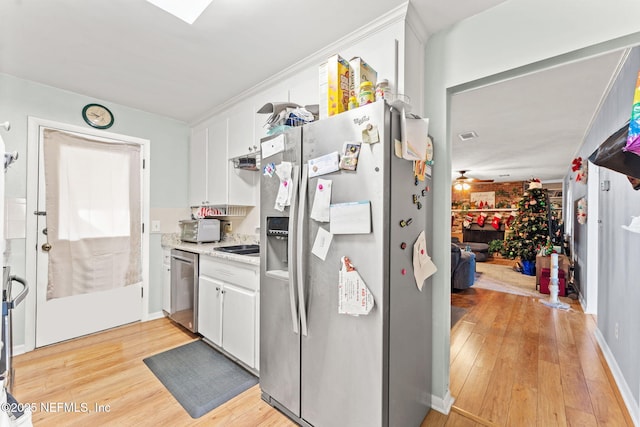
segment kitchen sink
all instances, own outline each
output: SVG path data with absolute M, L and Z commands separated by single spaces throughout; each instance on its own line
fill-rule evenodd
M 260 249 L 259 245 L 253 244 L 247 245 L 242 245 L 222 246 L 214 248 L 214 250 L 233 254 L 246 255 L 252 255 L 259 254 Z

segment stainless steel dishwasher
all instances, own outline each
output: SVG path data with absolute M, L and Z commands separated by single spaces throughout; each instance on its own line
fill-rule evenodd
M 198 254 L 176 249 L 171 249 L 171 290 L 170 319 L 183 326 L 194 333 L 198 332 L 197 324 L 198 292 L 198 266 L 199 258 Z

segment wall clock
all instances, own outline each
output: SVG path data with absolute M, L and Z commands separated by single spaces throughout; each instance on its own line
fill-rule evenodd
M 82 116 L 86 123 L 95 128 L 102 129 L 106 129 L 112 126 L 114 122 L 114 117 L 109 109 L 99 104 L 87 104 L 82 111 Z

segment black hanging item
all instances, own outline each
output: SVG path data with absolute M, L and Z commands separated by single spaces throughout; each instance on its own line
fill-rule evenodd
M 623 174 L 630 178 L 640 179 L 640 156 L 623 150 L 625 148 L 627 140 L 629 123 L 627 123 L 603 142 L 589 157 L 589 161 L 597 165 Z

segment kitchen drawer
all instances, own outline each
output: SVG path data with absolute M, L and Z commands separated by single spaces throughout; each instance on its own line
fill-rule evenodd
M 233 261 L 221 260 L 208 256 L 200 256 L 199 271 L 199 275 L 213 278 L 221 281 L 239 286 L 254 291 L 258 289 L 259 281 L 259 274 L 257 266 L 234 262 Z

